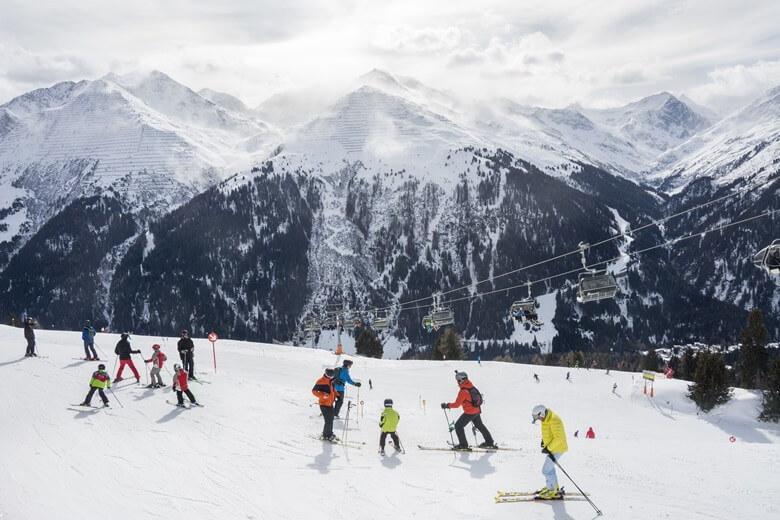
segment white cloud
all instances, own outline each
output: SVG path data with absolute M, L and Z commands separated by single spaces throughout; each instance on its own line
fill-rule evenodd
M 377 48 L 386 51 L 407 54 L 428 54 L 451 50 L 460 45 L 463 39 L 462 31 L 454 27 L 429 27 L 415 28 L 408 25 L 393 25 L 379 28 L 371 43 Z
M 750 101 L 765 91 L 776 86 L 780 85 L 780 60 L 761 61 L 748 65 L 740 64 L 716 69 L 708 74 L 709 81 L 704 84 L 690 90 L 689 96 L 698 103 L 726 110 L 733 109 Z

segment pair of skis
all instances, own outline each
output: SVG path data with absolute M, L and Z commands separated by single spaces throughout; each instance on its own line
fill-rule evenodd
M 418 445 L 418 448 L 422 450 L 441 451 L 445 451 L 455 453 L 492 453 L 498 451 L 521 451 L 521 448 L 511 448 L 498 446 L 494 448 L 483 448 L 472 446 L 470 446 L 468 450 L 455 449 L 454 447 L 435 447 Z
M 338 439 L 332 440 L 328 440 L 320 436 L 309 435 L 310 438 L 326 443 L 359 449 L 362 446 L 366 444 L 366 443 L 362 441 L 344 440 Z
M 539 496 L 540 491 L 531 492 L 517 491 L 497 491 L 497 495 L 495 498 L 495 503 L 509 503 L 542 501 L 582 501 L 586 500 L 585 496 L 580 493 L 565 493 L 562 487 L 558 498 L 546 499 Z
M 193 403 L 191 402 L 182 406 L 178 406 L 178 403 L 173 401 L 167 400 L 165 402 L 176 407 L 181 408 L 188 409 L 196 407 L 204 407 L 204 405 L 200 403 Z

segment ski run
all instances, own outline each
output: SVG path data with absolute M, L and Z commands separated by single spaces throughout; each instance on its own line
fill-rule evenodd
M 190 413 L 177 409 L 170 371 L 179 359 L 175 339 L 130 335 L 140 385 L 125 366 L 126 384 L 112 385 L 107 409 L 95 392 L 89 408 L 73 404 L 83 402 L 97 364 L 72 359 L 84 353 L 80 332 L 36 330 L 37 357 L 25 357 L 23 329 L 0 326 L 0 520 L 74 519 L 105 515 L 112 520 L 158 518 L 181 519 L 304 519 L 327 518 L 382 519 L 596 519 L 594 504 L 610 519 L 758 520 L 780 518 L 780 482 L 776 470 L 780 457 L 779 426 L 757 422 L 760 394 L 735 388 L 733 401 L 702 415 L 686 397 L 687 382 L 657 377 L 652 398 L 643 392 L 642 375 L 636 373 L 484 362 L 376 360 L 315 349 L 222 340 L 216 342 L 217 369 L 215 373 L 211 343 L 204 338 L 194 338 L 196 375 L 210 381 L 188 386 L 203 409 Z M 459 393 L 454 371 L 463 371 L 483 395 L 482 419 L 497 446 L 514 450 L 452 451 L 450 444 L 459 441 L 448 425 L 459 418 L 463 409 L 442 410 L 440 403 L 452 403 Z M 585 495 L 559 469 L 556 476 L 566 491 L 565 500 L 534 500 L 529 494 L 545 485 L 540 423 L 531 424 L 531 410 L 540 403 L 556 413 L 564 423 L 568 449 L 558 462 Z M 354 382 L 372 381 L 372 387 L 346 385 L 346 401 L 332 427 L 336 442 L 320 442 L 324 424 L 312 389 L 326 369 L 341 366 L 344 359 L 355 361 L 349 372 Z M 405 453 L 396 452 L 388 435 L 384 456 L 378 457 L 381 415 L 387 398 L 401 418 L 396 429 Z M 152 344 L 160 344 L 168 359 L 161 372 L 165 388 L 146 388 Z M 94 340 L 112 381 L 116 374 L 114 348 L 120 335 L 101 332 Z M 468 444 L 475 447 L 485 440 L 468 425 L 465 430 Z M 527 505 L 510 506 L 497 501 L 529 501 Z M 442 452 L 413 449 L 417 446 L 439 448 Z M 596 439 L 584 437 L 591 427 Z

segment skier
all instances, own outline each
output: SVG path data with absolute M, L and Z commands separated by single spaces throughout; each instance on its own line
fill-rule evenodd
M 612 388 L 612 392 L 613 394 L 616 393 L 617 385 L 617 383 L 614 383 Z
M 482 366 L 481 365 L 481 355 L 478 355 L 478 365 Z
M 541 427 L 542 439 L 541 443 L 542 453 L 547 454 L 542 470 L 546 480 L 546 486 L 537 493 L 537 497 L 541 499 L 553 499 L 560 498 L 557 476 L 555 468 L 555 464 L 568 449 L 564 426 L 559 416 L 543 405 L 536 405 L 532 411 L 532 423 L 542 419 Z
M 537 374 L 535 372 L 534 374 L 534 378 L 537 383 L 541 381 L 540 380 Z
M 129 366 L 135 376 L 136 382 L 140 384 L 140 376 L 131 358 L 131 354 L 139 354 L 141 350 L 132 350 L 129 341 L 129 333 L 122 333 L 120 341 L 117 344 L 115 348 L 115 353 L 119 356 L 120 366 L 114 381 L 119 382 L 123 380 L 121 375 L 125 366 Z
M 160 372 L 164 362 L 167 361 L 167 356 L 161 352 L 159 344 L 153 344 L 153 353 L 150 359 L 144 361 L 147 363 L 154 363 L 150 372 L 151 378 L 151 383 L 146 388 L 157 388 L 165 386 L 160 375 Z
M 369 389 L 372 390 L 373 388 L 372 381 L 373 380 L 369 379 Z
M 481 417 L 481 411 L 482 397 L 478 390 L 473 386 L 466 373 L 456 371 L 455 377 L 460 389 L 455 401 L 452 403 L 441 403 L 442 409 L 456 408 L 463 407 L 463 413 L 455 423 L 455 430 L 460 443 L 452 448 L 456 450 L 469 451 L 468 443 L 466 439 L 465 430 L 465 426 L 473 421 L 473 425 L 480 431 L 484 438 L 484 442 L 479 445 L 480 448 L 497 448 L 497 447 L 490 433 L 483 423 Z
M 85 355 L 85 360 L 89 361 L 94 360 L 100 360 L 95 350 L 94 342 L 94 338 L 96 334 L 95 329 L 91 325 L 89 320 L 87 320 L 82 331 L 82 339 L 84 343 Z
M 384 402 L 384 409 L 381 415 L 379 425 L 382 430 L 380 437 L 380 452 L 383 456 L 385 453 L 385 444 L 387 435 L 390 435 L 396 450 L 401 452 L 400 441 L 396 432 L 397 426 L 401 416 L 393 408 L 393 400 L 388 398 Z
M 354 362 L 348 359 L 343 361 L 343 365 L 335 370 L 334 387 L 337 393 L 334 408 L 334 418 L 339 418 L 339 413 L 344 401 L 345 389 L 345 382 L 359 388 L 362 384 L 359 382 L 354 382 L 350 376 L 349 371 Z
M 111 384 L 110 376 L 105 372 L 105 365 L 101 363 L 98 366 L 98 370 L 93 373 L 90 382 L 90 389 L 84 401 L 80 406 L 91 406 L 90 402 L 95 392 L 97 390 L 105 408 L 109 406 L 109 401 L 104 391 L 105 388 L 110 388 Z
M 181 339 L 178 341 L 177 346 L 181 361 L 184 368 L 189 372 L 189 379 L 196 380 L 194 368 L 194 344 L 191 338 L 190 338 L 187 330 L 182 330 L 181 335 Z
M 331 368 L 327 368 L 324 372 L 323 376 L 318 379 L 312 389 L 313 395 L 318 398 L 318 402 L 324 421 L 324 425 L 321 439 L 329 441 L 338 441 L 333 432 L 333 428 L 334 410 L 333 405 L 336 394 L 333 381 L 335 376 L 335 370 Z
M 570 372 L 567 371 L 566 380 L 570 380 Z
M 183 399 L 183 395 L 185 392 L 189 400 L 194 405 L 198 405 L 197 401 L 192 393 L 189 389 L 188 384 L 188 376 L 186 371 L 178 364 L 174 364 L 173 384 L 173 388 L 177 395 L 178 402 L 175 406 L 180 407 L 185 407 Z
M 30 316 L 25 323 L 24 328 L 24 336 L 27 341 L 27 345 L 25 357 L 37 357 L 35 350 L 36 343 L 35 342 L 35 334 L 33 328 L 34 321 Z
M 589 439 L 595 439 L 595 434 L 591 426 L 586 433 L 586 438 Z

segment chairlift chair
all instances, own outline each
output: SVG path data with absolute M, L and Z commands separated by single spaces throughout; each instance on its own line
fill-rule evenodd
M 335 329 L 337 325 L 337 321 L 335 317 L 329 316 L 322 320 L 322 321 L 321 325 L 323 329 L 328 330 L 333 330 Z
M 540 325 L 536 308 L 536 303 L 531 294 L 531 282 L 527 282 L 528 293 L 528 297 L 525 299 L 513 302 L 510 310 L 510 314 L 512 318 L 523 323 L 529 322 Z
M 576 296 L 577 303 L 583 303 L 604 300 L 602 299 L 614 298 L 617 292 L 617 284 L 613 275 L 605 271 L 596 271 L 592 272 L 579 274 L 579 283 Z
M 371 325 L 374 330 L 379 331 L 388 330 L 390 327 L 390 321 L 386 310 L 376 310 L 374 314 L 374 318 Z
M 775 239 L 770 245 L 763 248 L 753 257 L 753 262 L 755 266 L 766 271 L 771 275 L 780 276 L 780 239 Z
M 355 318 L 345 317 L 343 321 L 343 325 L 344 329 L 354 329 L 356 326 L 356 322 Z
M 454 323 L 454 314 L 452 310 L 448 308 L 440 308 L 435 310 L 431 314 L 431 319 L 434 323 L 434 327 L 438 329 L 440 327 L 445 325 L 449 325 Z

